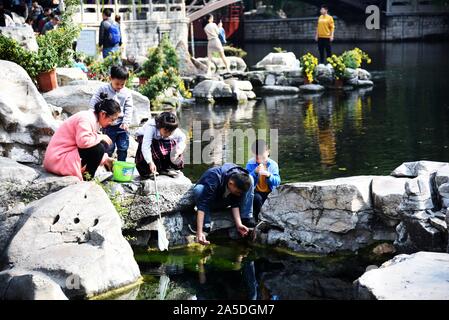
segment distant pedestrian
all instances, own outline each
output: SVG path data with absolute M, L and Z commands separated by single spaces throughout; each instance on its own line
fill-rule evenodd
M 42 30 L 41 34 L 46 34 L 46 32 L 47 32 L 54 29 L 60 24 L 60 20 L 59 16 L 57 16 L 53 14 L 51 14 L 51 18 L 44 26 Z
M 220 19 L 220 21 L 218 25 L 219 31 L 219 35 L 220 43 L 221 41 L 222 45 L 225 45 L 227 43 L 226 36 L 226 32 L 224 28 L 223 27 L 223 23 Z
M 32 23 L 33 29 L 36 33 L 38 30 L 38 24 L 40 17 L 42 17 L 44 11 L 41 5 L 39 5 L 38 1 L 34 0 L 32 4 L 32 7 L 30 16 L 33 22 Z
M 326 5 L 322 5 L 320 11 L 320 16 L 318 20 L 317 28 L 316 32 L 315 39 L 318 43 L 318 48 L 320 57 L 318 62 L 321 64 L 325 64 L 326 58 L 331 57 L 332 53 L 331 52 L 331 43 L 334 39 L 334 29 L 335 31 L 334 21 L 331 15 L 328 14 L 328 8 Z M 326 52 L 326 57 L 324 56 Z
M 120 49 L 121 41 L 121 37 L 120 28 L 119 24 L 111 19 L 112 11 L 108 8 L 103 9 L 103 20 L 100 25 L 99 36 L 99 45 L 102 51 L 103 58 L 105 58 L 112 52 L 118 51 Z
M 210 68 L 212 60 L 213 54 L 214 52 L 218 52 L 225 65 L 227 73 L 230 73 L 230 69 L 229 64 L 226 58 L 222 44 L 219 39 L 219 35 L 220 31 L 216 23 L 214 23 L 214 17 L 211 13 L 207 17 L 207 25 L 203 28 L 206 34 L 208 39 L 208 58 L 207 62 L 208 68 L 208 75 L 211 71 Z
M 52 10 L 50 7 L 46 7 L 43 12 L 38 18 L 37 25 L 37 32 L 41 33 L 45 25 L 52 17 Z

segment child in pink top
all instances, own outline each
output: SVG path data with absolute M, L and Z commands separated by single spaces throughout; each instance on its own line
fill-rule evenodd
M 72 116 L 61 125 L 52 137 L 45 154 L 44 162 L 44 166 L 47 171 L 62 176 L 77 176 L 81 181 L 86 178 L 86 172 L 92 179 L 99 165 L 103 164 L 110 169 L 112 166 L 113 159 L 108 157 L 104 150 L 112 143 L 111 139 L 106 135 L 98 133 L 100 127 L 105 128 L 115 121 L 120 115 L 121 110 L 119 104 L 115 101 L 111 99 L 104 99 L 95 104 L 95 110 L 81 111 Z

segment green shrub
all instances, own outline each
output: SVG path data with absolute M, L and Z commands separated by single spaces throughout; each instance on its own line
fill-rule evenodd
M 24 48 L 20 46 L 18 42 L 11 38 L 0 34 L 0 56 L 3 60 L 7 60 L 15 63 L 23 67 L 30 77 L 33 79 L 37 76 L 38 72 L 37 59 L 37 54 L 33 52 L 29 51 Z
M 287 51 L 280 47 L 273 47 L 273 51 L 276 53 L 286 53 Z
M 225 56 L 229 57 L 233 56 L 241 58 L 245 58 L 243 57 L 247 56 L 247 52 L 240 48 L 232 47 L 234 46 L 230 45 L 228 46 L 224 46 L 224 48 Z M 220 53 L 216 52 L 214 52 L 213 55 L 213 57 L 217 58 L 221 58 Z
M 147 60 L 142 67 L 142 71 L 138 74 L 138 76 L 148 78 L 147 83 L 140 87 L 140 93 L 147 97 L 153 105 L 158 105 L 157 99 L 166 89 L 173 87 L 180 91 L 183 96 L 190 97 L 190 93 L 185 88 L 183 81 L 179 75 L 179 60 L 175 49 L 170 42 L 168 37 L 164 36 L 159 46 L 148 50 Z
M 360 68 L 361 65 L 363 61 L 366 61 L 369 65 L 371 62 L 371 60 L 367 53 L 358 48 L 354 48 L 354 49 L 346 51 L 341 55 L 344 65 L 348 68 L 357 69 L 355 68 Z

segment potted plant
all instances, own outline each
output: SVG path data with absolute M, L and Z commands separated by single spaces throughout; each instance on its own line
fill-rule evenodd
M 336 87 L 341 88 L 343 85 L 343 78 L 345 74 L 346 68 L 346 67 L 341 56 L 336 56 L 335 54 L 330 57 L 326 60 L 330 63 L 334 70 L 335 76 L 335 82 L 334 82 Z
M 56 67 L 57 67 L 58 59 L 59 58 L 57 52 L 54 47 L 46 45 L 39 48 L 37 59 L 37 69 L 38 71 L 36 79 L 39 89 L 43 92 L 47 92 L 57 88 Z
M 302 67 L 302 71 L 304 76 L 304 82 L 305 84 L 312 83 L 313 81 L 313 77 L 315 69 L 318 64 L 318 59 L 310 53 L 307 53 L 300 58 L 300 62 Z
M 346 67 L 349 68 L 355 69 L 360 68 L 361 65 L 363 61 L 366 61 L 369 65 L 371 62 L 371 60 L 367 53 L 358 48 L 354 48 L 354 49 L 346 51 L 341 55 L 342 60 Z

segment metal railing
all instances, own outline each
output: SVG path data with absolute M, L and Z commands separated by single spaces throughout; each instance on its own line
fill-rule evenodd
M 108 8 L 112 10 L 114 16 L 118 13 L 121 17 L 122 21 L 149 20 L 178 19 L 182 19 L 186 17 L 186 8 L 184 0 L 111 0 L 107 1 L 99 0 L 81 0 L 77 11 L 74 16 L 75 21 L 84 24 L 99 24 L 102 20 L 102 13 L 103 9 Z
M 436 5 L 433 1 L 427 0 L 387 0 L 387 13 L 394 14 L 399 13 L 397 14 L 406 13 L 439 13 L 448 12 L 449 8 L 440 5 Z

